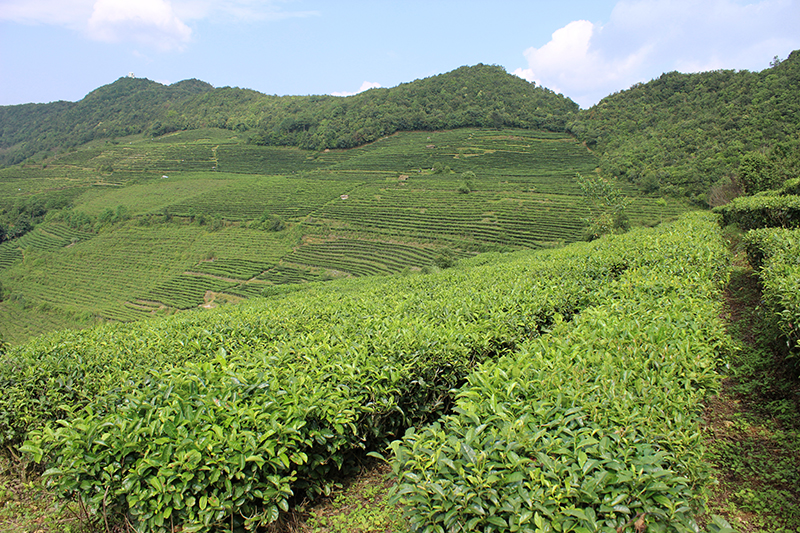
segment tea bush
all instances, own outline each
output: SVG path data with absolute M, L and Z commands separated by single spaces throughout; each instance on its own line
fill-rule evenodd
M 750 231 L 745 237 L 748 257 L 752 266 L 756 269 L 762 284 L 762 298 L 770 312 L 770 322 L 782 334 L 790 351 L 795 352 L 800 348 L 800 230 L 791 230 L 776 228 L 764 228 Z
M 568 249 L 480 258 L 431 275 L 334 282 L 216 312 L 193 313 L 130 325 L 116 325 L 44 337 L 6 355 L 0 376 L 6 395 L 0 399 L 0 420 L 6 445 L 28 438 L 22 449 L 46 465 L 54 487 L 65 497 L 83 497 L 90 509 L 125 516 L 138 527 L 155 531 L 178 527 L 188 531 L 208 531 L 224 523 L 249 528 L 276 520 L 294 495 L 327 493 L 332 475 L 348 467 L 354 454 L 379 449 L 410 426 L 434 421 L 452 405 L 451 393 L 479 362 L 509 353 L 563 317 L 571 317 L 592 303 L 601 287 L 621 275 L 625 268 L 617 253 L 598 253 L 599 247 L 587 244 Z
M 651 531 L 695 531 L 693 515 L 698 506 L 698 490 L 707 479 L 698 420 L 703 398 L 719 387 L 715 367 L 729 345 L 720 319 L 719 292 L 727 276 L 726 253 L 712 220 L 696 217 L 657 231 L 639 231 L 605 242 L 605 251 L 619 254 L 629 267 L 620 277 L 599 289 L 596 304 L 584 310 L 571 322 L 557 323 L 547 335 L 526 342 L 513 354 L 483 364 L 459 391 L 453 413 L 425 429 L 410 429 L 402 440 L 393 442 L 394 468 L 401 480 L 394 499 L 405 504 L 410 525 L 418 531 L 620 531 L 630 526 Z
M 4 355 L 0 372 L 0 425 L 5 445 L 16 444 L 47 467 L 47 476 L 61 496 L 82 498 L 90 511 L 106 513 L 148 531 L 209 531 L 222 527 L 251 529 L 276 521 L 295 497 L 329 492 L 334 474 L 348 469 L 355 455 L 382 448 L 411 426 L 422 427 L 454 409 L 439 425 L 409 433 L 402 444 L 395 444 L 401 478 L 400 496 L 413 505 L 411 523 L 434 528 L 446 523 L 485 529 L 548 523 L 555 527 L 674 519 L 688 524 L 696 486 L 704 481 L 695 412 L 706 390 L 716 387 L 714 364 L 723 342 L 714 298 L 726 275 L 723 249 L 711 216 L 697 215 L 670 226 L 544 252 L 481 256 L 432 275 L 332 282 L 227 309 L 43 337 Z M 430 491 L 421 480 L 431 472 Z M 424 503 L 434 493 L 442 501 Z
M 726 205 L 715 208 L 714 211 L 722 215 L 724 224 L 738 224 L 744 231 L 763 227 L 772 227 L 795 228 L 800 226 L 800 196 L 794 195 L 778 195 L 774 191 L 772 195 L 743 196 L 735 199 Z

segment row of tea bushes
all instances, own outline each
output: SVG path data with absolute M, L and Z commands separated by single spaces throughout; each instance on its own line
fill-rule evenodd
M 762 284 L 763 300 L 769 310 L 772 323 L 782 333 L 790 350 L 796 353 L 800 346 L 800 229 L 790 230 L 779 228 L 763 228 L 749 231 L 745 238 L 748 256 L 751 264 L 757 271 Z
M 92 330 L 51 335 L 10 351 L 0 369 L 0 382 L 7 393 L 0 400 L 0 420 L 7 444 L 29 437 L 23 448 L 48 467 L 47 474 L 63 496 L 81 496 L 90 509 L 123 516 L 145 531 L 209 531 L 224 524 L 250 528 L 276 520 L 295 496 L 328 492 L 332 475 L 350 463 L 354 453 L 379 449 L 410 426 L 439 418 L 452 402 L 451 392 L 479 362 L 509 353 L 556 322 L 591 305 L 602 289 L 626 269 L 616 249 L 606 253 L 595 243 L 560 250 L 476 258 L 459 267 L 429 275 L 333 282 L 282 296 L 212 312 L 194 313 L 136 324 L 107 326 Z
M 353 344 L 366 346 L 370 353 L 391 358 L 409 359 L 422 355 L 432 360 L 456 358 L 472 361 L 511 347 L 548 324 L 554 313 L 571 315 L 587 305 L 594 289 L 619 274 L 616 257 L 573 256 L 566 250 L 542 255 L 520 253 L 492 263 L 421 276 L 344 280 L 219 310 L 188 313 L 130 324 L 108 324 L 85 331 L 66 331 L 44 336 L 7 352 L 0 367 L 0 445 L 19 443 L 28 431 L 46 422 L 69 417 L 71 412 L 128 381 L 138 381 L 167 367 L 211 360 L 221 348 L 232 356 L 244 358 L 287 345 L 297 353 L 320 345 L 345 354 Z
M 773 191 L 769 194 L 762 194 L 751 196 L 743 196 L 735 199 L 726 205 L 715 208 L 714 211 L 722 215 L 724 225 L 736 224 L 744 230 L 748 230 L 766 227 L 772 227 L 795 228 L 800 227 L 800 197 L 796 194 L 781 194 L 785 191 L 794 191 L 796 187 L 794 180 L 789 180 L 781 191 Z
M 661 229 L 635 232 L 604 241 L 604 249 L 618 253 L 628 262 L 628 269 L 617 279 L 598 289 L 596 304 L 584 310 L 573 321 L 556 324 L 550 333 L 525 343 L 512 354 L 482 364 L 459 391 L 453 414 L 423 429 L 409 429 L 404 438 L 393 443 L 394 467 L 400 479 L 394 499 L 405 504 L 412 529 L 419 531 L 530 531 L 616 532 L 634 528 L 638 531 L 696 531 L 692 516 L 698 505 L 698 489 L 707 479 L 698 420 L 704 397 L 719 386 L 715 369 L 729 345 L 720 317 L 720 294 L 727 277 L 727 255 L 715 223 L 709 216 L 695 216 Z

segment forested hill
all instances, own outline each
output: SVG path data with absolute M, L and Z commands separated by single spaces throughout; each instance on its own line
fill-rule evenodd
M 226 128 L 248 133 L 256 144 L 289 145 L 317 149 L 354 147 L 401 130 L 429 130 L 476 126 L 509 126 L 563 131 L 579 107 L 567 98 L 508 73 L 501 67 L 480 64 L 386 89 L 374 89 L 349 97 L 319 96 L 269 96 L 250 90 L 226 87 L 216 88 L 197 80 L 188 80 L 167 86 L 144 79 L 124 78 L 94 91 L 77 103 L 30 104 L 0 107 L 0 165 L 15 164 L 44 151 L 73 147 L 98 138 L 111 138 L 140 133 L 156 136 L 173 131 L 210 127 Z
M 723 202 L 725 188 L 744 189 L 750 193 L 777 187 L 787 178 L 800 175 L 800 51 L 793 51 L 786 60 L 773 62 L 771 67 L 760 72 L 721 70 L 696 74 L 667 73 L 652 81 L 607 97 L 589 110 L 581 111 L 567 128 L 601 156 L 601 169 L 606 176 L 617 176 L 638 184 L 646 191 L 663 195 L 689 196 L 699 204 Z
M 130 78 L 125 77 L 95 90 L 76 103 L 62 101 L 45 104 L 27 104 L 11 106 L 0 106 L 0 165 L 15 164 L 42 151 L 79 146 L 96 138 L 124 136 L 143 132 L 164 116 L 175 103 L 197 94 L 213 90 L 213 86 L 198 80 L 186 80 L 167 86 L 146 79 Z

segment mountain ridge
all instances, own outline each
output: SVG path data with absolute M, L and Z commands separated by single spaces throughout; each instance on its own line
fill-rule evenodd
M 352 147 L 369 142 L 387 133 L 408 129 L 447 129 L 453 127 L 484 126 L 490 124 L 542 128 L 563 132 L 567 117 L 579 108 L 570 100 L 506 72 L 502 67 L 479 64 L 385 89 L 375 89 L 347 97 L 324 95 L 296 96 L 274 96 L 247 89 L 228 87 L 215 88 L 203 81 L 191 79 L 165 85 L 143 78 L 124 77 L 91 92 L 78 102 L 56 102 L 48 104 L 27 104 L 0 107 L 0 165 L 9 166 L 23 161 L 39 153 L 78 146 L 95 139 L 120 137 L 133 134 L 157 136 L 173 131 L 214 127 L 254 133 L 256 144 L 293 145 L 308 148 Z M 388 102 L 410 116 L 397 117 L 373 108 Z M 349 130 L 346 134 L 331 133 L 340 124 L 329 124 L 338 116 L 346 117 Z M 458 116 L 438 116 L 443 108 L 455 106 L 462 113 Z M 412 108 L 425 110 L 431 118 L 408 114 Z M 536 105 L 527 110 L 518 101 L 526 98 Z M 348 115 L 347 107 L 363 113 L 357 116 Z M 469 94 L 457 94 L 463 88 L 469 88 Z

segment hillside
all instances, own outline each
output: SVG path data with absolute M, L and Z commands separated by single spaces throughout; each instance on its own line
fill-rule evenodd
M 425 271 L 449 266 L 457 259 L 481 252 L 551 247 L 581 239 L 588 205 L 574 176 L 593 174 L 598 162 L 587 149 L 563 133 L 510 129 L 461 129 L 450 131 L 400 133 L 355 149 L 312 152 L 294 148 L 248 145 L 234 131 L 211 129 L 177 132 L 151 140 L 136 136 L 114 142 L 96 141 L 80 149 L 39 162 L 0 169 L 0 194 L 6 201 L 7 233 L 35 229 L 0 244 L 0 279 L 4 294 L 0 303 L 0 335 L 13 344 L 48 330 L 109 320 L 124 321 L 262 295 L 286 286 L 341 277 Z M 629 207 L 631 223 L 649 225 L 672 218 L 686 208 L 681 202 L 639 196 L 629 187 L 623 191 L 636 201 Z
M 98 125 L 84 130 L 88 144 L 44 152 L 0 172 L 0 338 L 0 529 L 50 531 L 76 530 L 229 531 L 289 529 L 299 531 L 401 530 L 734 532 L 726 519 L 744 531 L 797 530 L 798 372 L 800 178 L 791 179 L 797 167 L 790 80 L 797 54 L 764 73 L 671 74 L 606 99 L 595 109 L 575 115 L 568 100 L 527 84 L 471 110 L 469 94 L 487 94 L 470 76 L 510 80 L 495 67 L 475 67 L 413 83 L 431 103 L 391 113 L 393 90 L 372 90 L 360 98 L 272 97 L 190 81 L 171 87 L 126 78 L 96 92 L 83 112 L 105 119 L 101 107 L 115 107 L 139 132 L 107 138 Z M 371 457 L 386 456 L 381 481 L 362 490 L 363 500 L 333 521 L 330 509 L 344 502 L 338 490 Z M 708 191 L 702 181 L 674 182 L 714 151 L 699 140 L 710 127 L 730 166 Z M 724 185 L 727 192 L 753 192 L 709 213 L 686 213 L 688 205 L 669 194 L 702 202 Z M 584 242 L 587 219 L 593 219 L 605 216 L 641 228 Z M 723 131 L 713 130 L 722 101 L 747 91 L 749 75 L 771 103 L 765 107 L 732 98 Z M 658 183 L 607 166 L 635 146 L 642 150 L 627 168 L 660 169 Z M 644 124 L 644 109 L 679 139 L 658 159 L 659 123 Z M 538 97 L 565 104 L 566 116 L 524 107 Z M 395 118 L 417 112 L 423 130 L 395 131 Z M 506 117 L 496 106 L 534 88 Z M 697 97 L 716 75 L 723 81 L 698 108 Z M 163 102 L 152 114 L 138 115 L 138 100 Z M 30 110 L 31 114 L 68 113 L 69 103 Z M 481 127 L 433 128 L 466 120 L 483 121 Z M 642 104 L 659 86 L 668 103 Z M 69 120 L 61 130 L 39 123 L 34 127 L 68 137 Z M 696 137 L 687 129 L 708 108 Z M 745 144 L 744 133 L 762 140 L 761 148 Z M 463 102 L 451 92 L 463 82 Z M 186 121 L 202 108 L 203 122 Z
M 0 107 L 0 164 L 14 164 L 33 156 L 80 145 L 95 139 L 110 139 L 138 133 L 155 136 L 174 131 L 213 127 L 248 133 L 256 144 L 287 145 L 318 149 L 355 147 L 397 131 L 451 129 L 459 127 L 506 126 L 563 131 L 569 116 L 578 111 L 578 105 L 566 98 L 507 73 L 501 67 L 478 65 L 407 83 L 391 89 L 376 89 L 346 98 L 327 96 L 269 96 L 250 90 L 226 87 L 216 89 L 199 80 L 187 80 L 166 86 L 144 79 L 124 78 L 94 91 L 77 103 L 62 102 Z
M 751 193 L 780 186 L 786 178 L 800 176 L 800 53 L 795 50 L 789 57 L 760 72 L 724 70 L 696 74 L 666 73 L 656 79 L 606 97 L 590 109 L 579 112 L 567 129 L 599 155 L 602 172 L 608 177 L 618 177 L 638 186 L 648 193 L 692 198 L 700 207 L 726 201 L 718 197 L 731 182 Z M 754 171 L 769 174 L 764 182 L 755 185 L 748 179 Z
M 8 165 L 20 162 L 38 153 L 71 148 L 84 144 L 96 138 L 113 138 L 142 132 L 154 126 L 158 119 L 169 113 L 169 108 L 177 102 L 196 94 L 212 90 L 212 86 L 197 80 L 187 80 L 167 86 L 145 79 L 121 78 L 114 83 L 97 89 L 78 102 L 58 102 L 47 104 L 26 104 L 14 106 L 0 106 L 0 164 Z

